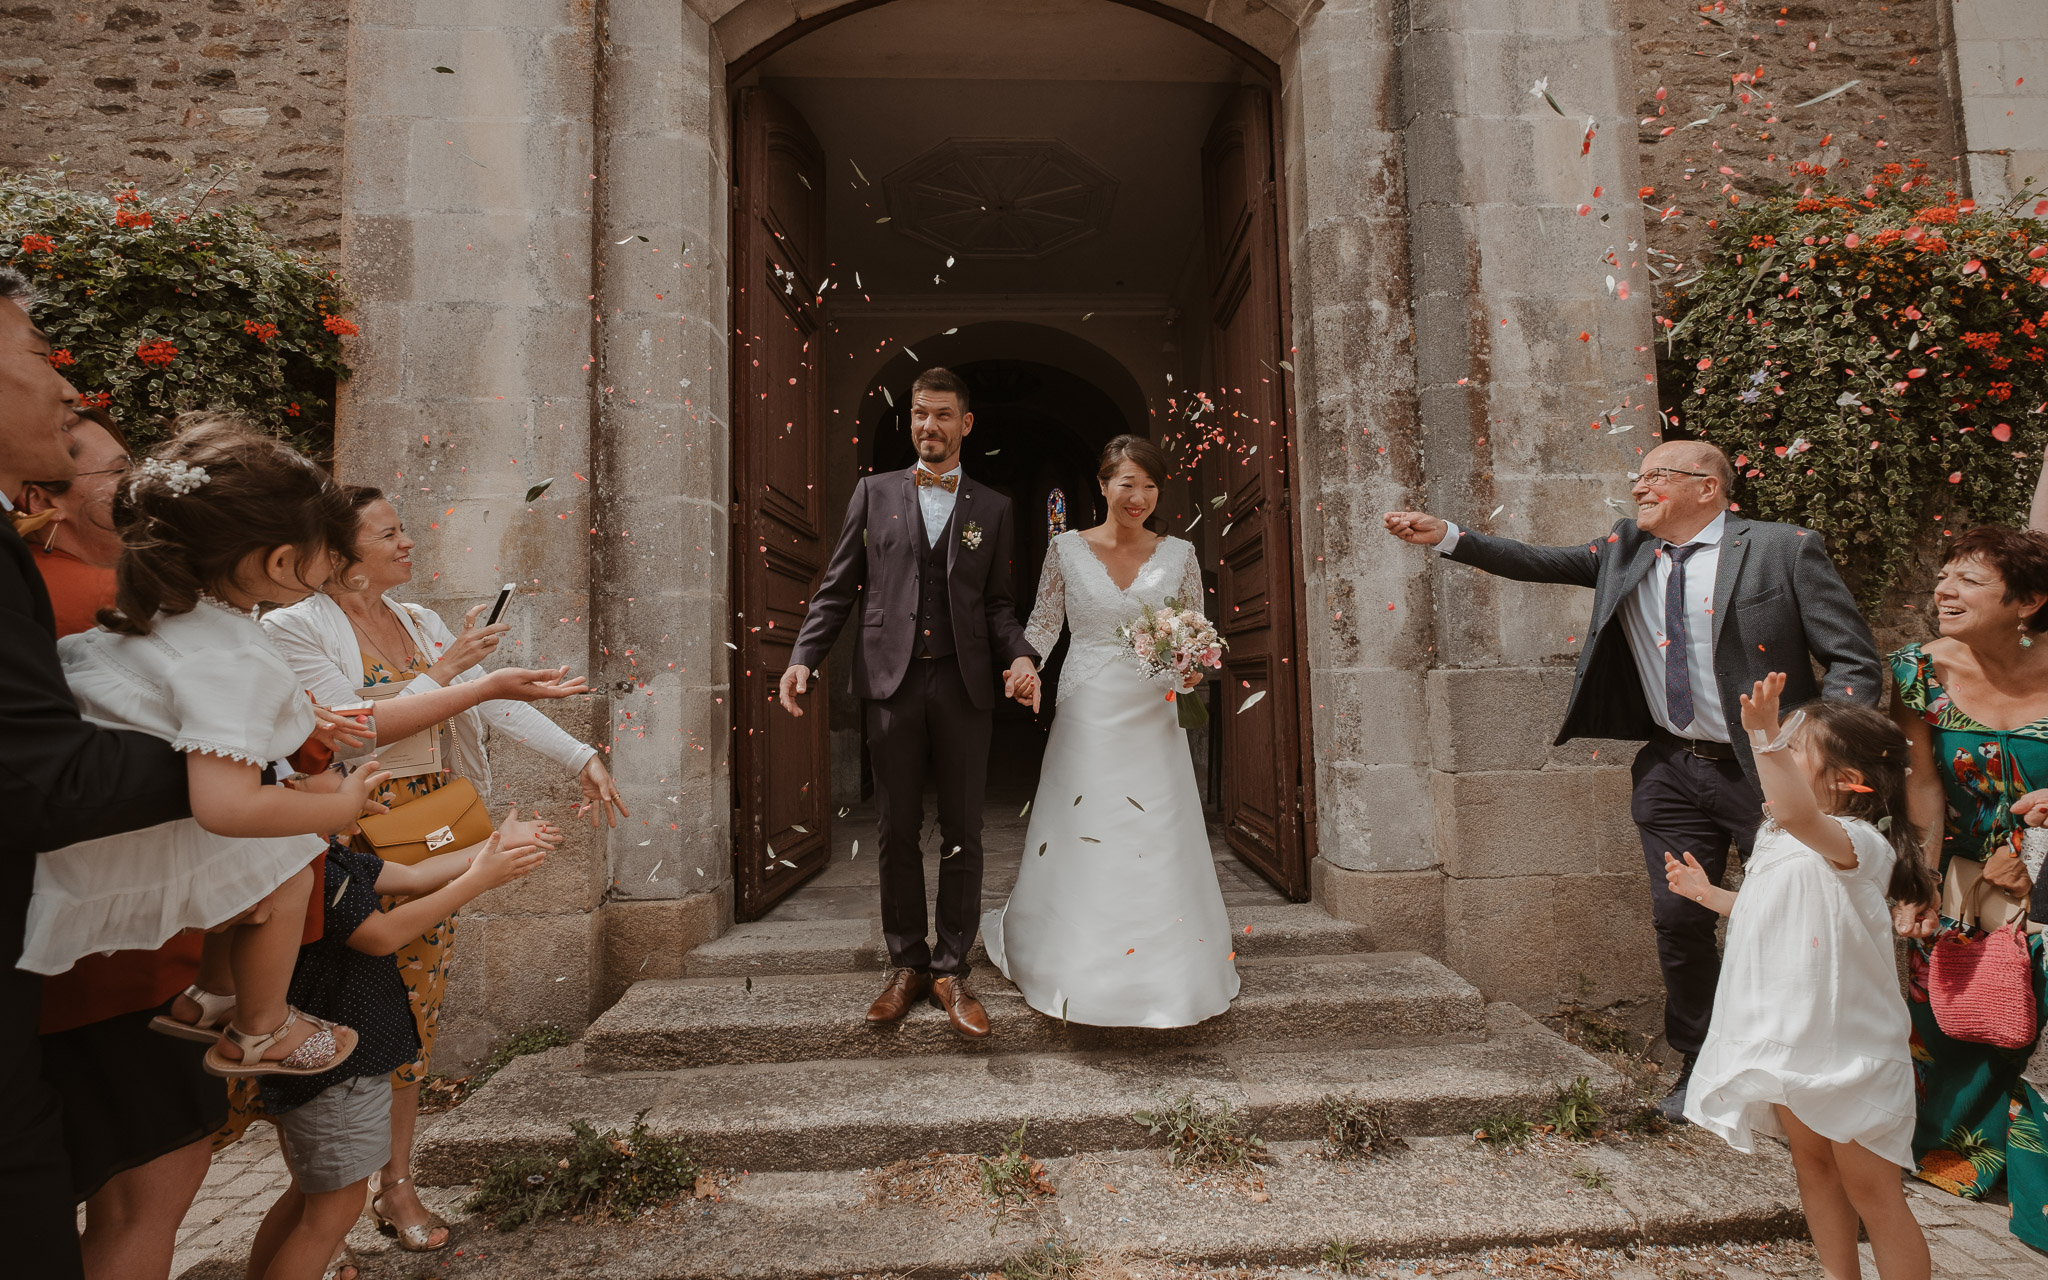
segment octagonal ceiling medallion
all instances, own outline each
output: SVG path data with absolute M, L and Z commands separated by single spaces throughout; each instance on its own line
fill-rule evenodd
M 956 139 L 946 140 L 883 179 L 897 230 L 965 259 L 1040 259 L 1106 229 L 1117 182 L 1058 139 Z

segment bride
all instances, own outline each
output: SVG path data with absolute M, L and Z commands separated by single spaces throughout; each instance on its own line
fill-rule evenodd
M 1189 1026 L 1225 1011 L 1238 990 L 1230 930 L 1213 863 L 1186 735 L 1163 685 L 1143 676 L 1115 628 L 1169 598 L 1200 611 L 1204 597 L 1197 554 L 1191 543 L 1147 529 L 1169 466 L 1162 450 L 1144 438 L 1124 434 L 1106 445 L 1098 472 L 1110 517 L 1094 529 L 1061 533 L 1050 543 L 1026 637 L 1039 654 L 1049 653 L 1065 621 L 1072 634 L 1017 881 L 1007 905 L 984 916 L 983 931 L 989 958 L 1039 1012 L 1081 1025 L 1164 1027 Z

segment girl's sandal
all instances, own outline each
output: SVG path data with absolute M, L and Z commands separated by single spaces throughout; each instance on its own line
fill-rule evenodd
M 236 995 L 207 992 L 195 984 L 186 988 L 181 994 L 199 1006 L 202 1015 L 194 1022 L 184 1022 L 168 1015 L 159 1015 L 150 1020 L 150 1029 L 173 1037 L 203 1043 L 215 1043 L 231 1020 L 236 1004 Z
M 344 1242 L 337 1253 L 322 1273 L 322 1280 L 357 1280 L 360 1275 L 360 1260 L 351 1246 Z
M 431 1252 L 446 1248 L 452 1238 L 452 1233 L 445 1234 L 438 1244 L 430 1243 L 433 1232 L 438 1229 L 447 1230 L 448 1224 L 442 1216 L 429 1210 L 428 1223 L 402 1227 L 381 1211 L 381 1198 L 387 1191 L 411 1180 L 409 1175 L 380 1187 L 370 1202 L 371 1213 L 380 1232 L 395 1236 L 400 1248 L 408 1252 Z
M 202 1064 L 207 1073 L 226 1078 L 272 1074 L 295 1076 L 317 1076 L 341 1064 L 355 1049 L 359 1038 L 354 1030 L 308 1014 L 288 1005 L 285 1023 L 266 1035 L 256 1036 L 240 1031 L 231 1024 L 224 1027 L 221 1035 L 241 1053 L 239 1063 L 218 1044 L 207 1052 Z M 282 1059 L 264 1060 L 263 1053 L 280 1040 L 302 1016 L 315 1027 L 300 1045 Z

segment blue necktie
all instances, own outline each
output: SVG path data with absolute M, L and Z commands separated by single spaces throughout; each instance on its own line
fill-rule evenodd
M 1687 559 L 1707 544 L 1694 543 L 1678 547 L 1666 545 L 1665 552 L 1672 560 L 1672 570 L 1666 586 L 1664 629 L 1666 638 L 1665 689 L 1668 715 L 1674 729 L 1682 730 L 1694 720 L 1694 702 L 1688 662 L 1689 646 L 1686 607 L 1685 563 Z

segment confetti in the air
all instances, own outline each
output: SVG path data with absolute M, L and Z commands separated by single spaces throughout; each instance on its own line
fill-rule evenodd
M 550 477 L 531 486 L 526 492 L 524 501 L 528 503 L 533 502 L 546 493 L 554 482 L 554 478 Z

